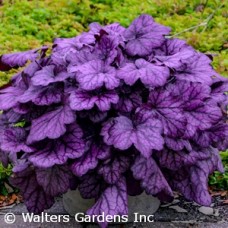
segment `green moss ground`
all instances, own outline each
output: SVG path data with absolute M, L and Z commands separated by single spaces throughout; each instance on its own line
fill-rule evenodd
M 228 11 L 228 1 L 218 0 L 143 0 L 50 0 L 2 0 L 3 4 L 0 7 L 0 55 L 5 53 L 26 50 L 32 48 L 36 48 L 44 44 L 50 44 L 55 37 L 72 37 L 88 29 L 88 25 L 92 22 L 96 21 L 103 24 L 118 22 L 125 26 L 129 25 L 133 19 L 142 13 L 147 13 L 153 16 L 156 21 L 171 27 L 173 36 L 184 39 L 198 50 L 207 53 L 211 53 L 215 55 L 213 65 L 218 72 L 224 76 L 228 76 Z M 6 83 L 14 72 L 8 73 L 0 72 L 0 85 Z M 216 183 L 216 179 L 210 179 L 211 184 Z M 228 176 L 226 176 L 226 183 L 228 183 Z

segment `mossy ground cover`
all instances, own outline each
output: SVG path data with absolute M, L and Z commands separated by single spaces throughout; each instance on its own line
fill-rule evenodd
M 44 44 L 51 45 L 52 40 L 57 37 L 71 37 L 87 30 L 90 23 L 95 21 L 104 24 L 118 22 L 125 26 L 129 25 L 133 19 L 142 13 L 147 13 L 153 16 L 157 22 L 159 22 L 172 28 L 172 36 L 187 40 L 187 42 L 201 52 L 210 53 L 214 55 L 214 60 L 213 64 L 216 70 L 221 74 L 228 77 L 228 50 L 228 1 L 218 0 L 140 0 L 42 0 L 0 0 L 0 54 L 25 50 L 39 47 Z M 220 187 L 228 187 L 228 170 L 223 176 L 217 173 L 210 179 L 210 183 Z M 6 73 L 0 71 L 0 85 L 6 83 L 14 72 Z M 224 154 L 224 163 L 228 168 L 228 162 Z

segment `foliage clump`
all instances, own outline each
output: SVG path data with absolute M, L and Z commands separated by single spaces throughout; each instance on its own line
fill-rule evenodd
M 197 51 L 183 40 L 170 37 L 170 28 L 155 22 L 151 15 L 143 14 L 137 18 L 126 28 L 117 23 L 102 26 L 96 22 L 89 25 L 90 30 L 72 38 L 56 38 L 49 53 L 47 46 L 23 52 L 2 55 L 0 61 L 0 70 L 5 71 L 26 66 L 22 70 L 17 72 L 9 83 L 0 90 L 0 108 L 3 112 L 0 120 L 1 130 L 0 135 L 1 159 L 6 166 L 10 160 L 14 166 L 11 182 L 21 190 L 26 204 L 29 211 L 39 213 L 53 205 L 55 197 L 64 193 L 74 185 L 85 199 L 95 198 L 95 204 L 86 212 L 91 215 L 128 214 L 127 195 L 140 195 L 144 191 L 148 194 L 156 196 L 163 201 L 173 200 L 173 190 L 181 192 L 185 198 L 206 206 L 211 205 L 211 198 L 208 192 L 208 176 L 215 170 L 224 171 L 218 151 L 228 149 L 228 126 L 226 119 L 228 80 L 217 73 L 211 65 L 212 56 Z

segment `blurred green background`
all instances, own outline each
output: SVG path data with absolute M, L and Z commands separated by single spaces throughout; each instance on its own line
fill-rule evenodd
M 134 18 L 143 13 L 147 13 L 153 16 L 157 22 L 159 22 L 172 28 L 172 36 L 184 39 L 191 45 L 201 52 L 215 54 L 213 65 L 216 70 L 221 74 L 228 77 L 228 54 L 227 50 L 228 46 L 228 1 L 218 0 L 118 0 L 16 0 L 0 0 L 0 54 L 30 49 L 39 47 L 44 44 L 51 45 L 52 40 L 56 37 L 71 37 L 87 30 L 90 23 L 95 21 L 104 24 L 118 22 L 124 26 L 128 26 Z M 228 189 L 228 152 L 222 153 L 224 165 L 226 166 L 226 174 L 215 173 L 210 179 L 210 184 L 222 188 Z M 14 72 L 6 73 L 0 71 L 0 85 L 6 83 Z

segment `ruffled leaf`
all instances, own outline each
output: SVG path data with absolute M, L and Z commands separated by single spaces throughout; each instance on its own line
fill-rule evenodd
M 24 93 L 25 89 L 19 87 L 15 87 L 11 86 L 10 87 L 0 90 L 0 110 L 6 110 L 11 108 L 15 106 L 18 102 L 19 97 Z
M 35 149 L 31 146 L 26 145 L 27 133 L 25 129 L 23 128 L 16 127 L 14 128 L 10 128 L 5 130 L 2 137 L 1 148 L 2 150 L 16 153 L 21 151 L 29 153 L 34 151 Z
M 54 110 L 47 113 L 38 118 L 33 120 L 32 123 L 30 132 L 28 136 L 27 143 L 31 143 L 47 138 L 54 139 L 58 138 L 66 132 L 66 124 L 68 124 L 73 123 L 75 119 L 75 115 L 71 109 L 67 106 L 60 106 Z
M 18 172 L 14 173 L 13 177 L 10 178 L 10 181 L 13 185 L 21 190 L 23 196 L 24 202 L 29 212 L 32 212 L 38 214 L 45 210 L 46 209 L 50 208 L 54 203 L 54 198 L 46 193 L 42 187 L 38 184 L 36 177 L 35 171 L 32 169 L 28 167 L 28 168 L 20 172 Z
M 130 162 L 130 158 L 125 156 L 120 156 L 118 157 L 117 157 L 113 160 L 107 161 L 98 168 L 98 174 L 102 175 L 105 181 L 110 184 L 114 184 L 121 178 L 121 174 L 125 172 L 129 167 Z
M 168 90 L 164 91 L 159 89 L 160 90 L 155 90 L 150 92 L 149 97 L 149 101 L 148 101 L 150 108 L 150 109 L 154 114 L 154 116 L 158 118 L 162 123 L 164 130 L 164 134 L 167 136 L 175 138 L 176 137 L 182 137 L 186 129 L 186 125 L 187 121 L 183 113 L 182 104 L 181 100 L 179 99 L 174 98 Z
M 38 51 L 41 49 L 34 49 L 36 50 L 31 50 L 23 52 L 19 52 L 11 54 L 5 54 L 1 56 L 0 57 L 0 71 L 7 71 L 13 68 L 21 67 L 25 65 L 29 60 L 32 61 L 36 59 L 39 55 Z M 45 47 L 42 48 L 44 51 L 48 49 Z
M 117 76 L 125 81 L 125 83 L 129 85 L 133 85 L 139 78 L 143 84 L 146 85 L 154 87 L 161 86 L 165 84 L 167 79 L 169 76 L 169 69 L 163 66 L 157 66 L 146 61 L 147 60 L 141 59 L 136 59 L 135 64 L 131 63 L 128 63 L 124 66 L 117 72 Z
M 73 92 L 72 91 L 70 98 L 70 105 L 72 109 L 78 111 L 85 110 L 89 110 L 91 109 L 96 105 L 100 111 L 106 111 L 110 109 L 111 108 L 111 104 L 115 104 L 118 102 L 119 98 L 116 92 L 114 91 L 110 91 L 92 92 L 80 90 L 78 90 Z
M 197 53 L 192 57 L 183 62 L 182 66 L 174 73 L 177 78 L 181 80 L 189 81 L 194 82 L 198 82 L 209 85 L 212 83 L 212 79 L 214 75 L 215 77 L 217 73 L 215 72 L 210 64 L 211 60 L 205 55 L 200 53 L 201 54 Z
M 108 215 L 114 216 L 115 215 L 127 215 L 128 213 L 127 200 L 126 183 L 124 179 L 122 179 L 115 185 L 113 185 L 107 188 L 96 202 L 95 205 L 86 212 L 89 215 L 101 215 L 103 212 L 105 216 Z
M 142 156 L 138 156 L 135 161 L 135 162 L 131 168 L 133 175 L 136 179 L 141 181 L 141 185 L 143 189 L 145 189 L 146 193 L 148 194 L 157 196 L 164 195 L 168 198 L 173 196 L 172 190 L 166 180 L 157 164 L 154 160 L 153 158 L 146 158 Z
M 163 150 L 156 153 L 158 154 L 156 154 L 158 157 L 160 166 L 167 168 L 171 170 L 177 170 L 183 167 L 188 166 L 194 165 L 198 160 L 203 160 L 209 158 L 209 154 L 204 150 L 198 151 L 193 150 L 191 151 L 181 150 L 183 151 L 174 151 L 166 149 Z
M 81 182 L 78 187 L 79 190 L 81 195 L 84 199 L 98 198 L 104 189 L 105 186 L 103 180 L 102 182 L 102 178 L 100 176 L 93 173 L 92 174 L 90 173 L 91 174 L 87 174 L 83 176 L 82 175 Z
M 166 35 L 170 32 L 169 28 L 159 24 L 155 23 L 152 17 L 149 15 L 144 14 L 135 19 L 129 27 L 125 30 L 124 34 L 124 38 L 128 41 L 126 45 L 126 49 L 127 53 L 131 56 L 139 55 L 140 56 L 145 56 L 151 53 L 153 49 L 154 48 L 160 46 L 164 41 L 164 35 Z
M 52 65 L 51 65 L 43 67 L 40 71 L 37 71 L 34 75 L 31 80 L 33 85 L 36 86 L 46 86 L 50 84 L 51 83 L 64 81 L 66 79 L 73 76 L 72 75 L 66 71 L 58 71 L 60 70 L 56 69 L 56 66 Z
M 26 103 L 30 101 L 32 101 L 34 104 L 42 106 L 43 105 L 50 105 L 54 103 L 60 103 L 62 98 L 63 93 L 63 89 L 62 85 L 58 84 L 52 84 L 47 87 L 39 86 L 30 86 L 28 90 L 27 90 L 22 94 L 18 100 L 18 101 L 22 103 Z
M 85 151 L 85 143 L 83 139 L 82 140 L 83 133 L 79 126 L 77 124 L 73 124 L 68 127 L 68 132 L 62 137 L 57 141 L 50 141 L 44 148 L 37 151 L 29 156 L 29 160 L 36 166 L 46 168 L 48 168 L 56 164 L 60 165 L 65 163 L 69 159 L 67 158 L 73 159 L 81 157 Z
M 40 168 L 36 169 L 36 175 L 37 181 L 41 187 L 42 186 L 44 190 L 45 188 L 45 193 L 51 196 L 58 196 L 61 194 L 66 193 L 70 186 L 70 179 L 72 176 L 72 175 L 69 171 L 68 167 L 66 166 L 54 166 L 52 167 L 47 169 L 45 168 Z
M 77 67 L 78 74 L 77 72 L 76 77 L 82 89 L 87 90 L 91 90 L 99 88 L 103 86 L 104 84 L 107 89 L 112 89 L 116 88 L 119 84 L 119 80 L 116 76 L 116 72 L 115 68 L 107 65 L 102 61 L 100 60 L 94 60 Z
M 77 176 L 82 176 L 88 172 L 90 170 L 95 169 L 98 164 L 99 159 L 104 159 L 108 157 L 110 153 L 110 147 L 109 147 L 105 145 L 100 145 L 92 144 L 88 151 L 80 158 L 78 159 L 72 164 L 71 169 L 73 173 Z
M 202 160 L 198 160 L 194 165 L 186 167 L 177 171 L 169 174 L 172 175 L 172 179 L 170 179 L 171 184 L 174 189 L 179 191 L 183 194 L 186 199 L 194 201 L 201 205 L 210 206 L 211 202 L 211 197 L 208 191 L 208 176 L 216 170 L 223 171 L 222 164 L 221 160 L 219 156 L 219 151 L 213 148 L 208 148 L 208 152 L 209 158 Z
M 129 149 L 131 145 L 134 145 L 145 157 L 149 157 L 152 153 L 152 149 L 161 150 L 163 146 L 164 141 L 161 135 L 162 129 L 161 123 L 157 120 L 150 117 L 149 118 L 145 115 L 140 119 L 136 118 L 135 123 L 127 117 L 123 116 L 117 117 L 107 122 L 102 129 L 101 134 L 104 138 L 105 144 L 112 145 L 116 148 L 123 150 Z
M 106 64 L 111 64 L 114 60 L 116 57 L 118 52 L 117 51 L 117 46 L 119 45 L 119 41 L 117 37 L 113 36 L 110 36 L 104 35 L 99 42 L 95 48 L 95 53 L 98 57 L 100 59 L 106 62 Z
M 187 61 L 189 59 L 193 56 L 194 56 L 196 52 L 195 51 L 191 46 L 187 45 L 185 41 L 183 40 L 178 39 L 174 38 L 176 39 L 167 39 L 162 47 L 162 53 L 155 53 L 155 54 L 152 59 L 155 60 L 157 60 L 168 67 L 172 68 L 173 69 L 177 69 L 181 67 L 183 63 L 183 61 Z

